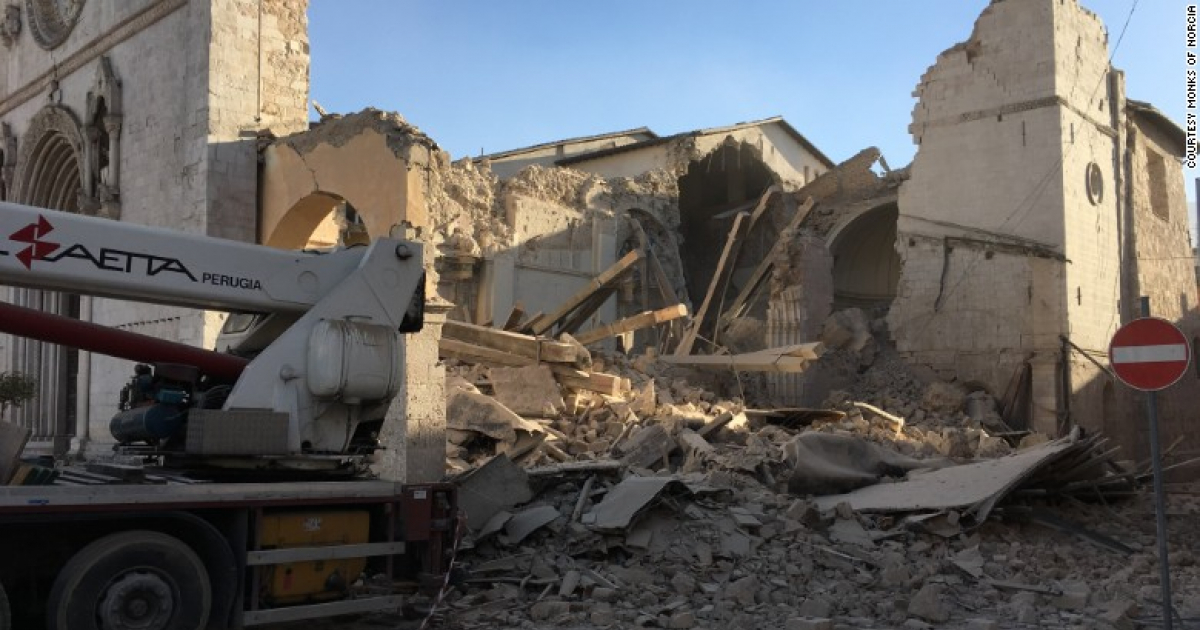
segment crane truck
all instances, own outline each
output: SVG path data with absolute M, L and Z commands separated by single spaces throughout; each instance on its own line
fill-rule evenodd
M 403 367 L 401 335 L 422 329 L 425 294 L 421 244 L 401 239 L 379 238 L 368 245 L 319 251 L 293 251 L 9 203 L 0 203 L 0 285 L 229 312 L 215 349 L 208 350 L 0 302 L 0 332 L 137 362 L 108 423 L 115 443 L 109 464 L 54 463 L 51 484 L 0 486 L 0 630 L 30 626 L 40 619 L 51 630 L 193 630 L 248 627 L 353 613 L 400 609 L 414 592 L 437 590 L 447 573 L 459 523 L 453 487 L 433 480 L 384 481 L 366 474 L 389 405 L 399 391 Z

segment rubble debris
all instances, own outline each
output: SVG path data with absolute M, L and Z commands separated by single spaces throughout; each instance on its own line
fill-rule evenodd
M 478 433 L 503 443 L 512 444 L 516 442 L 518 431 L 534 434 L 544 433 L 541 426 L 518 415 L 493 398 L 474 391 L 454 387 L 449 394 L 447 404 L 447 428 Z
M 623 531 L 630 527 L 638 516 L 647 510 L 659 496 L 665 492 L 688 492 L 687 486 L 679 480 L 668 477 L 629 477 L 609 491 L 605 498 L 589 512 L 583 515 L 583 522 L 598 531 Z
M 504 525 L 504 532 L 506 537 L 511 544 L 519 544 L 535 531 L 555 521 L 561 515 L 553 506 L 543 505 L 529 508 L 513 514 Z
M 556 417 L 566 406 L 557 382 L 549 366 L 542 364 L 516 368 L 493 368 L 488 371 L 487 377 L 493 389 L 495 398 L 498 402 L 519 415 L 525 417 Z
M 1083 438 L 1077 428 L 1068 436 L 1001 458 L 910 475 L 905 481 L 864 487 L 848 494 L 820 497 L 817 502 L 824 510 L 843 502 L 848 503 L 854 510 L 864 512 L 917 512 L 955 509 L 982 522 L 999 500 L 1044 470 L 1064 461 L 1092 454 L 1096 438 Z
M 451 597 L 451 612 L 466 628 L 508 626 L 555 627 L 830 627 L 973 627 L 996 627 L 990 621 L 1020 619 L 1049 627 L 1130 627 L 1129 607 L 1109 612 L 1108 601 L 1149 602 L 1129 572 L 1151 579 L 1152 533 L 1129 534 L 1132 519 L 1110 519 L 1118 498 L 1133 495 L 1145 471 L 1118 467 L 1103 437 L 1077 435 L 1057 441 L 997 424 L 995 399 L 905 365 L 886 342 L 886 330 L 864 312 L 837 319 L 850 331 L 870 330 L 872 343 L 853 333 L 809 362 L 812 369 L 830 362 L 847 366 L 852 377 L 818 409 L 780 407 L 742 398 L 731 374 L 678 365 L 655 350 L 632 356 L 592 349 L 588 372 L 566 363 L 449 363 L 448 386 L 521 407 L 522 425 L 500 412 L 511 426 L 539 426 L 542 442 L 508 465 L 525 471 L 526 501 L 493 508 L 463 554 L 468 564 L 480 563 L 488 570 L 470 581 L 472 589 Z M 555 401 L 553 414 L 515 403 L 499 391 L 531 365 L 539 368 L 544 397 Z M 489 464 L 505 444 L 476 431 L 459 428 L 452 438 L 462 466 Z M 605 393 L 569 387 L 563 369 L 629 382 L 629 388 Z M 1055 519 L 1065 509 L 1091 509 L 1091 516 Z M 1184 582 L 1200 587 L 1200 574 L 1188 568 Z M 884 508 L 857 502 L 859 496 L 877 496 Z M 564 403 L 550 395 L 548 370 Z M 1048 499 L 1061 505 L 1030 508 Z M 1085 507 L 1076 498 L 1101 502 Z
M 903 477 L 908 471 L 923 468 L 941 467 L 945 463 L 910 458 L 867 441 L 850 436 L 810 432 L 797 435 L 784 445 L 784 456 L 791 469 L 788 485 L 789 490 L 795 495 L 835 495 L 875 484 L 884 476 Z M 830 498 L 821 503 L 823 509 L 840 503 Z
M 482 530 L 494 516 L 503 511 L 530 501 L 534 496 L 528 482 L 528 476 L 524 469 L 516 465 L 506 456 L 500 455 L 493 458 L 485 464 L 463 475 L 457 481 L 459 507 L 466 516 L 468 526 L 475 531 Z

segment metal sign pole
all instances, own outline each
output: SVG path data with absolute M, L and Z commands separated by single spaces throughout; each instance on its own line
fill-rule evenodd
M 1173 612 L 1168 553 L 1165 502 L 1162 467 L 1158 430 L 1156 391 L 1147 391 L 1147 410 L 1150 426 L 1150 439 L 1156 514 L 1157 535 L 1163 616 L 1163 629 L 1173 630 Z M 1150 298 L 1144 295 L 1141 299 L 1141 310 L 1144 317 L 1150 317 Z

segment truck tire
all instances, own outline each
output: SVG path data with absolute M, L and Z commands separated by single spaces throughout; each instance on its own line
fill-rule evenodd
M 11 613 L 10 605 L 4 588 L 2 584 L 0 584 L 0 630 L 12 630 Z
M 206 628 L 211 606 L 211 587 L 205 565 L 192 549 L 176 538 L 154 531 L 139 530 L 113 534 L 96 540 L 77 552 L 60 571 L 50 591 L 47 604 L 47 629 L 52 630 L 201 630 Z

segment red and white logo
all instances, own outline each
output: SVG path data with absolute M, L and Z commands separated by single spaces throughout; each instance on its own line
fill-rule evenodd
M 1173 324 L 1163 319 L 1148 317 L 1135 320 L 1121 327 L 1115 334 L 1109 348 L 1110 365 L 1118 377 L 1129 386 L 1144 391 L 1159 391 L 1176 383 L 1187 370 L 1191 359 L 1191 348 L 1184 334 Z
M 30 270 L 33 261 L 43 259 L 48 255 L 60 248 L 60 244 L 41 240 L 49 233 L 55 229 L 43 216 L 39 216 L 39 220 L 24 227 L 8 237 L 13 241 L 29 245 L 16 254 L 16 258 Z

